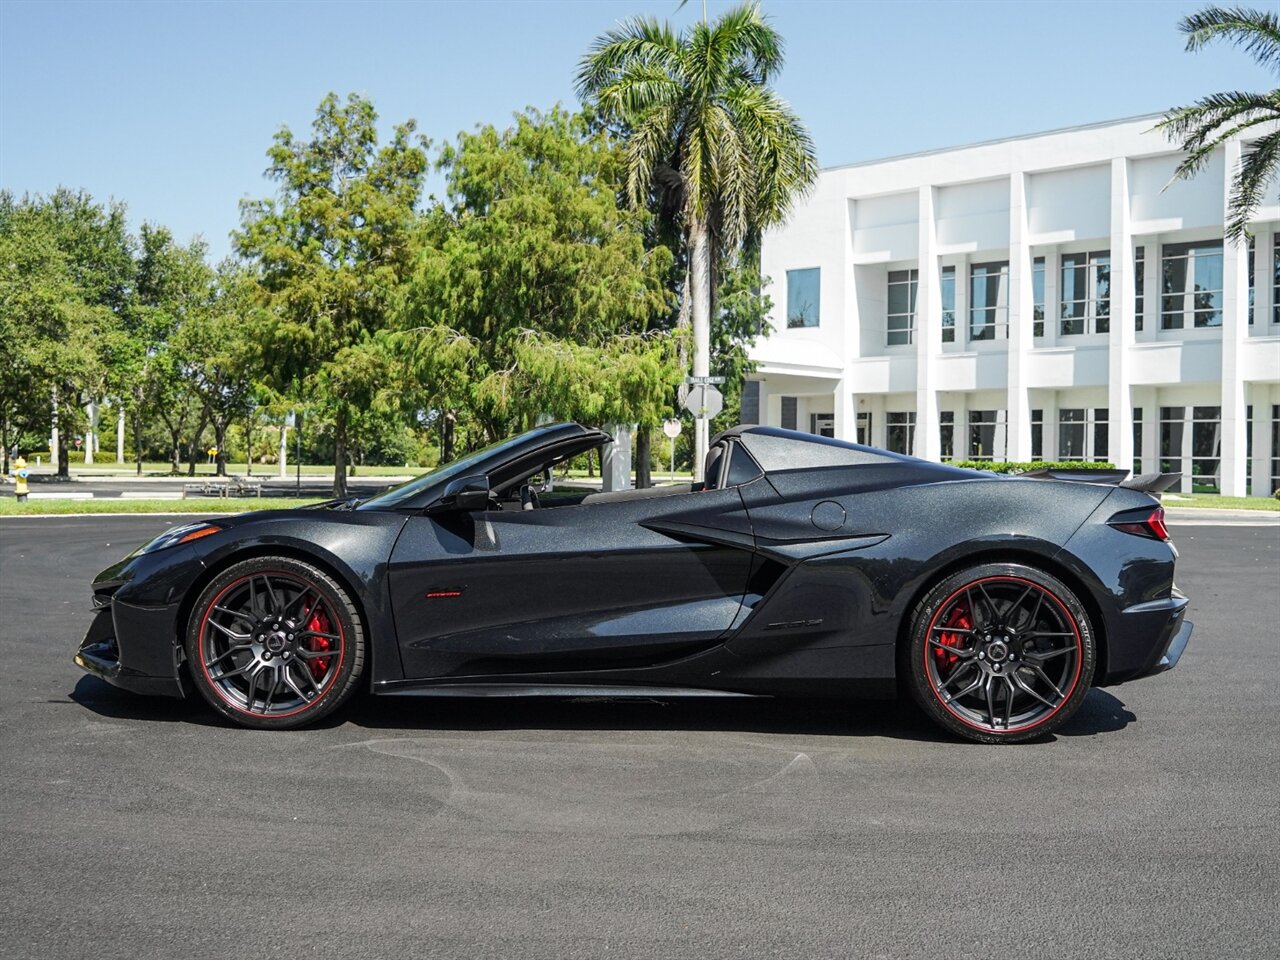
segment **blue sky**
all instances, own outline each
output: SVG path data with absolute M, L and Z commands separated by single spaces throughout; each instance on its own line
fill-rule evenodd
M 357 91 L 372 97 L 386 125 L 412 116 L 436 143 L 480 122 L 505 123 L 522 106 L 576 102 L 571 83 L 576 62 L 595 36 L 626 16 L 649 13 L 682 24 L 702 15 L 698 0 L 680 9 L 678 0 L 461 0 L 457 2 L 271 2 L 0 2 L 0 185 L 16 192 L 46 192 L 62 184 L 126 201 L 134 227 L 143 220 L 167 224 L 183 240 L 201 233 L 217 257 L 227 252 L 241 197 L 267 195 L 265 151 L 281 123 L 304 130 L 324 93 Z M 808 123 L 824 166 L 1156 111 L 1222 89 L 1271 89 L 1275 81 L 1228 47 L 1186 55 L 1174 26 L 1181 15 L 1202 5 L 1175 0 L 882 2 L 767 0 L 763 6 L 787 40 L 788 60 L 777 87 Z M 724 0 L 708 0 L 711 16 L 730 5 Z

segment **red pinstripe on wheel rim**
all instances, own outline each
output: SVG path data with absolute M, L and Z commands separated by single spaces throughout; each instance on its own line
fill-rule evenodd
M 1009 574 L 975 579 L 956 589 L 939 605 L 928 626 L 923 650 L 925 678 L 935 699 L 955 720 L 983 733 L 1018 733 L 1042 725 L 1062 710 L 1076 691 L 1083 667 L 1084 646 L 1078 622 L 1062 600 L 1049 589 L 1030 580 Z

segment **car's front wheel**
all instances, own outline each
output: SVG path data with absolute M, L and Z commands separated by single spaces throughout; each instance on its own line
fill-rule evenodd
M 206 586 L 192 609 L 185 645 L 190 673 L 196 687 L 217 712 L 241 725 L 264 729 L 281 729 L 307 725 L 334 711 L 353 694 L 363 670 L 365 645 L 358 613 L 346 590 L 329 575 L 311 564 L 285 557 L 260 557 L 237 563 L 221 572 Z
M 1076 711 L 1087 694 L 1095 669 L 1096 644 L 1089 618 L 1077 596 L 1057 578 L 1028 565 L 1003 563 L 980 565 L 954 573 L 931 589 L 914 610 L 904 666 L 908 688 L 917 704 L 942 727 L 969 739 L 987 743 L 1027 741 L 1046 735 L 1064 723 Z

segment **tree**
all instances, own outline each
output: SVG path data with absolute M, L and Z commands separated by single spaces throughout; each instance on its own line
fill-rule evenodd
M 606 131 L 592 128 L 585 117 L 557 107 L 546 113 L 527 110 L 505 132 L 486 125 L 442 150 L 440 164 L 447 176 L 447 198 L 424 219 L 419 262 L 408 291 L 398 348 L 410 357 L 410 384 L 419 384 L 413 408 L 438 410 L 442 423 L 458 422 L 464 411 L 474 420 L 476 444 L 532 425 L 541 414 L 595 423 L 656 422 L 667 409 L 676 379 L 673 337 L 649 329 L 670 308 L 664 282 L 671 256 L 665 248 L 645 250 L 646 212 L 618 208 L 622 169 L 620 153 Z
M 144 418 L 153 413 L 159 415 L 169 435 L 168 449 L 172 474 L 180 471 L 182 443 L 192 421 L 203 418 L 200 404 L 181 357 L 173 349 L 185 326 L 199 324 L 210 307 L 214 291 L 214 273 L 206 261 L 206 247 L 199 239 L 185 247 L 175 242 L 169 229 L 144 223 L 140 232 L 136 284 L 124 326 L 127 339 L 120 352 L 116 380 L 122 393 L 130 398 L 137 470 L 141 474 Z
M 261 329 L 271 362 L 268 373 L 275 388 L 303 393 L 311 406 L 332 418 L 334 435 L 334 496 L 345 496 L 348 433 L 353 406 L 377 384 L 356 380 L 348 364 L 353 352 L 364 350 L 389 323 L 411 265 L 415 212 L 427 167 L 426 140 L 415 139 L 412 119 L 396 127 L 388 144 L 378 147 L 376 110 L 369 100 L 352 93 L 343 104 L 331 93 L 319 105 L 309 141 L 298 140 L 286 126 L 274 137 L 267 176 L 280 185 L 277 198 L 241 203 L 242 227 L 234 239 L 241 254 L 255 261 L 273 313 Z
M 636 207 L 653 202 L 679 212 L 688 256 L 694 347 L 693 374 L 706 377 L 710 368 L 710 327 L 717 261 L 725 251 L 737 250 L 747 237 L 786 218 L 793 201 L 816 180 L 817 165 L 810 136 L 789 106 L 768 85 L 783 63 L 783 42 L 754 2 L 731 9 L 713 23 L 702 21 L 678 35 L 666 24 L 651 18 L 632 19 L 599 37 L 581 64 L 576 78 L 579 95 L 595 104 L 604 117 L 621 125 L 625 133 L 626 195 Z M 700 420 L 694 466 L 700 476 L 707 438 Z
M 1157 126 L 1172 140 L 1179 141 L 1186 155 L 1175 172 L 1175 179 L 1189 179 L 1201 170 L 1216 149 L 1248 129 L 1280 122 L 1280 88 L 1262 93 L 1231 91 L 1208 95 L 1191 105 L 1170 110 Z M 1223 41 L 1241 48 L 1263 68 L 1280 74 L 1280 14 L 1248 8 L 1211 6 L 1183 18 L 1178 28 L 1186 37 L 1186 50 L 1194 52 L 1216 41 Z M 1249 220 L 1280 167 L 1280 130 L 1271 129 L 1244 150 L 1240 168 L 1235 171 L 1225 233 L 1228 239 L 1239 243 L 1247 236 Z
M 172 347 L 176 359 L 201 403 L 203 418 L 213 425 L 216 449 L 216 474 L 226 476 L 227 430 L 232 423 L 245 416 L 254 400 L 267 358 L 260 343 L 245 331 L 263 328 L 263 312 L 257 278 L 247 267 L 225 260 L 218 268 L 214 293 L 206 309 L 193 312 L 174 332 Z
M 66 436 L 83 423 L 82 405 L 90 399 L 100 398 L 107 382 L 122 317 L 131 294 L 134 266 L 123 204 L 99 205 L 86 193 L 61 189 L 46 197 L 23 197 L 20 201 L 7 192 L 0 194 L 0 335 L 0 357 L 17 393 L 9 399 L 8 410 L 24 410 L 34 426 L 59 428 L 58 476 L 68 477 Z M 37 410 L 51 411 L 52 416 L 38 415 Z

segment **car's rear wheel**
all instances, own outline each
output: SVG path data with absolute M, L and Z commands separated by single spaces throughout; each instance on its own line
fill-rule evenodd
M 1076 595 L 1056 577 L 1024 564 L 985 564 L 956 572 L 931 589 L 914 611 L 904 666 L 906 682 L 916 703 L 941 726 L 965 738 L 985 743 L 1020 742 L 1045 736 L 1071 718 L 1087 694 L 1095 667 L 1095 640 L 1087 613 Z
M 328 574 L 308 563 L 285 557 L 260 557 L 235 564 L 218 574 L 205 588 L 192 609 L 185 646 L 191 678 L 206 700 L 222 715 L 242 725 L 265 729 L 283 729 L 307 725 L 334 711 L 353 694 L 363 670 L 365 650 L 360 618 L 347 592 Z

